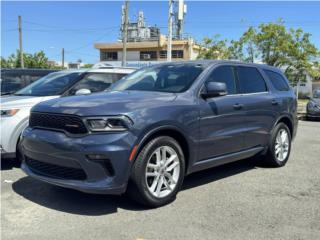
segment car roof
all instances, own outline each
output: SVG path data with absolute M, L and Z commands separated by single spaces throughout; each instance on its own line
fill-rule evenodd
M 205 67 L 205 68 L 213 65 L 220 64 L 239 64 L 247 66 L 251 66 L 263 69 L 274 71 L 282 73 L 282 71 L 278 68 L 264 64 L 252 63 L 248 63 L 235 60 L 187 60 L 187 61 L 167 62 L 162 63 L 152 66 L 169 65 L 189 64 L 194 65 L 201 65 Z

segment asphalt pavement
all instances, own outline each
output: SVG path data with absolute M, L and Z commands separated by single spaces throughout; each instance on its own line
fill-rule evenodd
M 92 195 L 49 185 L 33 179 L 27 176 L 18 168 L 14 167 L 10 161 L 2 159 L 1 174 L 1 239 L 6 240 L 65 239 L 69 240 L 78 239 L 117 239 L 203 239 L 265 239 L 316 240 L 320 239 L 320 122 L 312 122 L 300 121 L 297 136 L 293 144 L 291 156 L 286 166 L 278 169 L 265 167 L 254 159 L 249 159 L 211 169 L 194 174 L 187 177 L 181 191 L 173 203 L 157 209 L 147 209 L 136 204 L 124 196 Z

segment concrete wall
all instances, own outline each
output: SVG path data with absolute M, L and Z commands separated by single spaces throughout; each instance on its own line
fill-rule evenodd
M 312 92 L 312 79 L 308 74 L 307 77 L 306 82 L 302 83 L 299 84 L 299 93 L 304 94 L 311 96 Z M 296 91 L 296 87 L 294 87 L 295 93 Z

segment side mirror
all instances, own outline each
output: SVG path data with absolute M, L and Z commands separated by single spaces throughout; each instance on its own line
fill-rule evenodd
M 223 96 L 227 95 L 227 88 L 225 83 L 219 82 L 208 82 L 205 86 L 204 92 L 201 95 L 204 99 L 216 97 Z
M 88 89 L 82 88 L 84 89 L 80 89 L 75 92 L 75 95 L 86 95 L 91 94 L 91 91 Z

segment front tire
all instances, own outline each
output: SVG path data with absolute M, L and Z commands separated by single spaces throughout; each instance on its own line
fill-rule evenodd
M 136 160 L 132 168 L 131 180 L 128 189 L 129 195 L 136 201 L 144 205 L 152 207 L 158 207 L 170 203 L 175 199 L 176 195 L 180 189 L 183 182 L 185 170 L 185 161 L 183 152 L 177 141 L 170 137 L 166 136 L 161 136 L 153 139 L 145 145 L 138 155 Z
M 276 125 L 274 129 L 270 140 L 268 149 L 267 153 L 265 157 L 265 163 L 273 167 L 280 167 L 284 166 L 287 162 L 289 158 L 291 150 L 291 134 L 289 129 L 287 125 L 283 123 L 280 123 Z

